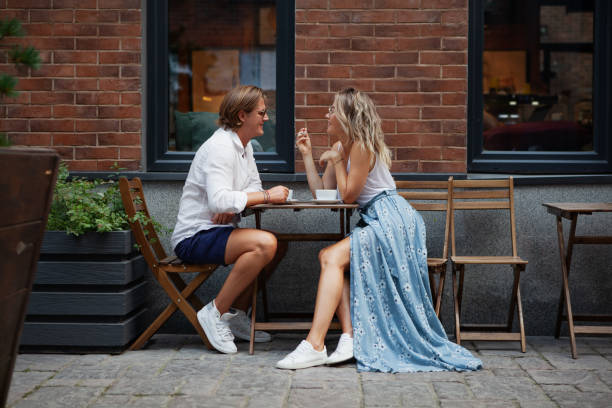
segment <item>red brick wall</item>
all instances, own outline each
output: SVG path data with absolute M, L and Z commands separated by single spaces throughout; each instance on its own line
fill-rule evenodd
M 8 64 L 5 55 L 0 55 L 0 70 L 17 74 L 20 78 L 18 88 L 22 92 L 17 99 L 5 99 L 0 107 L 0 131 L 4 131 L 13 143 L 19 145 L 47 146 L 56 149 L 72 170 L 87 171 L 107 171 L 114 162 L 127 169 L 135 170 L 141 167 L 141 132 L 142 124 L 141 93 L 142 62 L 141 53 L 142 39 L 141 0 L 0 0 L 0 14 L 2 18 L 15 17 L 21 21 L 28 35 L 16 42 L 36 47 L 40 52 L 43 63 L 38 71 L 21 70 L 17 72 Z
M 326 120 L 324 116 L 335 92 L 346 86 L 353 86 L 368 93 L 377 104 L 382 120 L 387 142 L 393 153 L 393 172 L 466 172 L 467 60 L 467 0 L 296 0 L 296 54 L 295 58 L 296 78 L 296 128 L 308 127 L 318 155 L 332 144 L 326 134 Z M 296 172 L 304 172 L 303 162 L 296 161 Z

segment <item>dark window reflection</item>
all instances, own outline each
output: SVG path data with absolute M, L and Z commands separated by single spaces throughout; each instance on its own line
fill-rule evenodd
M 593 1 L 567 0 L 544 1 L 522 0 L 486 0 L 485 5 L 485 18 L 483 64 L 483 138 L 485 150 L 510 151 L 591 151 L 593 138 L 593 108 L 592 104 L 593 72 Z
M 241 0 L 183 0 L 185 1 L 169 1 L 169 150 L 194 151 L 217 130 L 218 108 L 225 94 L 232 88 L 240 84 L 249 84 L 261 87 L 265 92 L 269 118 L 264 127 L 264 136 L 252 141 L 255 151 L 276 151 L 275 131 L 276 119 L 276 1 Z

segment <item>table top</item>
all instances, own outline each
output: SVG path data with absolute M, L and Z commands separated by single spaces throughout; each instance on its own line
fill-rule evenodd
M 554 214 L 569 213 L 586 214 L 590 214 L 594 212 L 612 212 L 612 203 L 600 202 L 558 202 L 556 203 L 543 203 L 543 206 L 547 207 L 549 212 Z
M 332 203 L 324 202 L 326 203 L 321 203 L 311 200 L 307 201 L 296 201 L 288 202 L 280 204 L 274 204 L 270 203 L 266 204 L 260 204 L 248 207 L 253 210 L 276 209 L 296 209 L 294 210 L 303 209 L 355 209 L 359 207 L 356 203 L 351 204 L 341 203 L 343 202 Z

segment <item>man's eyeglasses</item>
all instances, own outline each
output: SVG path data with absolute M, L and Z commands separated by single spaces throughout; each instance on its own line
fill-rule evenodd
M 328 111 L 330 115 L 334 113 L 335 111 L 335 107 L 334 105 L 330 105 L 328 109 Z
M 265 110 L 257 111 L 256 113 L 263 118 L 264 117 L 266 116 L 268 111 L 266 110 L 268 109 L 263 109 Z

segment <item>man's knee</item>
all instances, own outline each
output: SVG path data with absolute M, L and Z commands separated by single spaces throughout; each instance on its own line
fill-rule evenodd
M 274 256 L 276 252 L 277 248 L 277 240 L 274 234 L 265 231 L 261 231 L 257 238 L 258 239 L 257 243 L 257 247 L 258 251 L 262 253 L 268 260 L 271 260 Z

